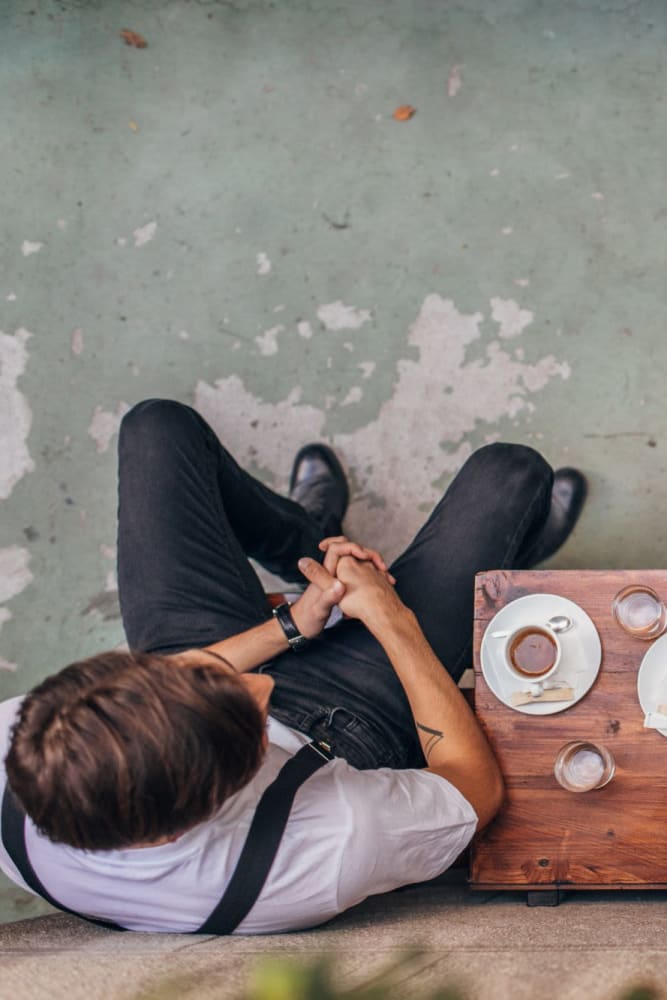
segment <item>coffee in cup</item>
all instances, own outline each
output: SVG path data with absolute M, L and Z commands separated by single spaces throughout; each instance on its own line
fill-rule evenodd
M 542 682 L 555 673 L 561 659 L 561 646 L 557 635 L 546 626 L 534 625 L 527 625 L 516 630 L 507 637 L 505 648 L 505 664 L 509 672 L 515 679 L 535 685 L 535 694 L 542 693 Z
M 514 672 L 523 677 L 533 680 L 540 679 L 552 670 L 559 656 L 558 644 L 554 633 L 544 627 L 528 626 L 513 633 L 508 643 L 507 656 Z

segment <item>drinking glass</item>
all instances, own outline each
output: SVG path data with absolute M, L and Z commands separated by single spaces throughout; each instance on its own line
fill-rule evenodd
M 615 771 L 615 764 L 613 756 L 605 747 L 590 741 L 578 741 L 567 742 L 560 750 L 554 763 L 554 775 L 561 786 L 568 791 L 580 793 L 604 787 L 613 778 Z
M 630 585 L 621 590 L 615 597 L 612 604 L 612 612 L 617 622 L 628 634 L 643 640 L 651 640 L 662 634 L 667 626 L 667 609 L 656 592 L 644 585 Z

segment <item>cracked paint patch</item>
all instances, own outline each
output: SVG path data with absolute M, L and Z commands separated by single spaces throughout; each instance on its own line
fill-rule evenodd
M 9 497 L 14 487 L 23 476 L 34 469 L 34 463 L 30 456 L 27 445 L 27 438 L 32 424 L 32 414 L 26 398 L 17 388 L 17 381 L 25 370 L 28 358 L 26 344 L 32 333 L 20 327 L 12 337 L 0 332 L 0 498 L 5 499 Z
M 322 436 L 325 419 L 324 411 L 300 402 L 302 391 L 300 387 L 294 388 L 285 399 L 275 404 L 263 402 L 246 389 L 237 374 L 217 380 L 213 387 L 202 380 L 195 387 L 195 407 L 207 420 L 242 463 L 260 467 L 282 483 L 286 483 L 295 453 L 301 446 Z M 242 429 L 242 436 L 234 437 Z
M 104 589 L 93 596 L 89 602 L 81 612 L 81 616 L 93 614 L 100 616 L 103 621 L 113 621 L 121 618 L 121 614 L 120 609 L 117 590 L 110 590 Z
M 492 313 L 493 319 L 500 324 L 499 337 L 504 338 L 511 338 L 519 335 L 534 320 L 534 314 L 528 310 L 521 309 L 516 301 L 509 299 L 503 299 L 496 297 L 491 299 Z
M 11 611 L 3 605 L 23 591 L 33 581 L 33 575 L 29 568 L 30 555 L 27 549 L 15 545 L 0 550 L 0 627 L 12 617 Z M 15 671 L 17 665 L 0 656 L 0 670 Z
M 44 242 L 24 240 L 21 246 L 22 256 L 27 257 L 39 252 L 44 246 Z
M 272 264 L 266 253 L 261 252 L 256 255 L 257 274 L 261 276 L 265 276 L 271 273 L 272 269 Z
M 345 329 L 358 329 L 365 323 L 371 320 L 371 311 L 347 306 L 341 300 L 320 306 L 317 311 L 317 316 L 327 329 L 333 331 Z
M 358 386 L 352 386 L 350 389 L 344 399 L 341 401 L 340 406 L 343 407 L 359 402 L 363 396 L 363 390 Z
M 440 490 L 433 485 L 443 474 L 455 472 L 472 451 L 472 443 L 467 439 L 481 423 L 492 424 L 533 407 L 526 396 L 544 387 L 552 377 L 569 378 L 570 367 L 549 355 L 533 365 L 522 363 L 505 352 L 498 340 L 489 345 L 485 359 L 465 363 L 466 348 L 481 337 L 482 313 L 462 314 L 450 300 L 435 294 L 428 295 L 408 333 L 408 344 L 418 350 L 417 360 L 400 360 L 394 395 L 383 404 L 376 420 L 350 434 L 336 436 L 335 441 L 354 469 L 361 493 L 378 489 L 376 482 L 363 471 L 381 460 L 387 507 L 379 529 L 370 511 L 356 503 L 354 514 L 363 524 L 358 536 L 369 540 L 367 544 L 382 543 L 392 557 L 420 526 L 422 518 L 416 504 L 426 502 L 431 506 L 439 500 Z
M 493 424 L 535 409 L 528 395 L 540 391 L 554 378 L 568 379 L 571 367 L 550 354 L 531 365 L 508 353 L 498 338 L 489 343 L 484 358 L 466 362 L 466 349 L 481 337 L 482 312 L 462 314 L 451 300 L 428 294 L 408 333 L 407 344 L 418 353 L 416 359 L 398 361 L 394 395 L 383 403 L 375 420 L 352 432 L 332 437 L 354 475 L 357 486 L 350 513 L 353 533 L 391 558 L 400 551 L 423 522 L 423 508 L 431 509 L 440 497 L 440 488 L 433 485 L 446 475 L 455 473 L 471 452 L 481 424 L 491 425 L 488 432 L 495 434 Z M 228 444 L 241 463 L 261 468 L 276 487 L 284 490 L 295 451 L 308 441 L 324 437 L 328 410 L 334 408 L 334 398 L 325 398 L 323 409 L 300 403 L 301 389 L 294 389 L 285 400 L 272 404 L 265 403 L 246 390 L 240 378 L 234 375 L 218 380 L 213 387 L 200 380 L 195 389 L 195 406 Z M 502 329 L 522 332 L 528 324 L 528 311 L 506 305 L 510 300 L 497 300 L 496 319 Z M 385 505 L 380 524 L 373 510 L 380 494 Z
M 133 230 L 134 244 L 135 247 L 140 247 L 151 241 L 155 236 L 157 228 L 157 221 L 152 221 L 141 227 L 139 227 Z
M 260 336 L 255 337 L 255 341 L 258 345 L 260 353 L 264 356 L 270 356 L 276 354 L 278 350 L 277 335 L 285 329 L 283 325 L 278 325 L 267 330 Z
M 89 436 L 95 441 L 97 452 L 102 453 L 107 451 L 113 437 L 117 434 L 122 418 L 130 409 L 128 404 L 122 401 L 118 404 L 115 412 L 105 411 L 100 406 L 96 406 L 88 431 Z
M 84 347 L 83 333 L 81 329 L 76 329 L 72 332 L 71 341 L 71 349 L 73 354 L 77 356 L 82 354 Z
M 461 71 L 464 67 L 461 65 L 454 65 L 449 73 L 448 82 L 448 96 L 452 98 L 456 97 L 460 90 L 462 85 Z

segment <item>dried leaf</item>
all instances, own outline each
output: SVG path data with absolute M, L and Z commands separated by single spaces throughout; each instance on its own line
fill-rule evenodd
M 147 47 L 147 43 L 144 37 L 138 33 L 128 29 L 123 29 L 120 33 L 120 35 L 124 40 L 127 45 L 137 48 L 142 49 Z
M 129 124 L 130 129 L 135 132 L 137 132 L 139 127 L 136 121 L 132 120 L 129 120 L 128 124 Z
M 416 108 L 410 105 L 401 105 L 394 110 L 393 114 L 393 118 L 398 121 L 406 121 L 412 118 L 416 112 Z

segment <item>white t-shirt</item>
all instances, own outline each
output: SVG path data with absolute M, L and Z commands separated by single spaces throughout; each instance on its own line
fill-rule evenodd
M 454 786 L 439 776 L 422 770 L 356 770 L 341 758 L 324 765 L 298 789 L 280 847 L 260 897 L 236 932 L 252 934 L 301 929 L 317 925 L 372 895 L 437 876 L 451 864 L 470 841 L 478 820 L 472 807 Z M 214 817 L 180 836 L 176 842 L 148 848 L 89 852 L 54 843 L 39 834 L 28 820 L 26 827 L 27 852 L 40 881 L 56 900 L 77 912 L 112 921 L 135 931 L 187 932 L 198 929 L 219 902 L 232 875 L 261 795 L 285 762 L 308 740 L 304 735 L 269 718 L 269 745 L 264 763 L 251 782 L 225 802 Z M 20 697 L 0 703 L 0 800 L 7 782 L 3 763 L 8 749 L 9 732 L 21 701 Z M 0 867 L 16 884 L 28 889 L 0 843 Z

